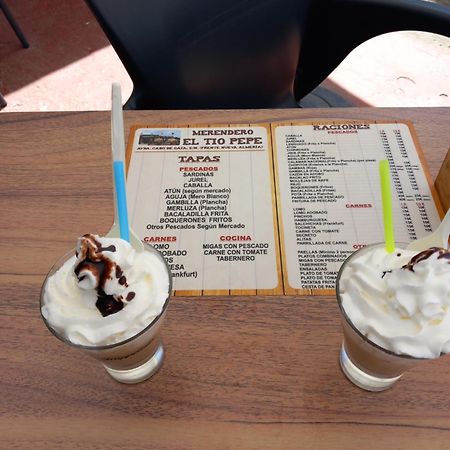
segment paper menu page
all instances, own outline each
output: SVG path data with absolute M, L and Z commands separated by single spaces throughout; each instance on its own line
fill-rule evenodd
M 156 128 L 133 126 L 128 149 L 128 199 L 131 224 L 139 236 L 159 249 L 166 259 L 174 276 L 174 288 L 177 295 L 252 294 L 294 295 L 299 294 L 323 295 L 333 292 L 337 272 L 344 259 L 359 247 L 383 240 L 381 197 L 378 170 L 379 159 L 389 159 L 393 184 L 394 225 L 397 242 L 408 242 L 435 229 L 440 221 L 437 206 L 420 157 L 421 152 L 413 130 L 407 123 L 317 122 L 230 125 L 178 126 Z
M 326 122 L 305 124 L 274 125 L 276 170 L 281 243 L 286 293 L 291 294 L 334 289 L 335 279 L 343 260 L 354 251 L 367 244 L 384 241 L 378 164 L 381 159 L 388 159 L 391 168 L 395 238 L 397 242 L 408 242 L 432 231 L 440 222 L 439 215 L 408 124 L 389 123 L 383 124 L 370 123 Z
M 205 127 L 139 128 L 134 131 L 132 153 L 128 174 L 129 209 L 131 225 L 139 236 L 160 250 L 171 268 L 175 291 L 188 295 L 198 295 L 240 293 L 283 293 L 280 283 L 280 262 L 275 213 L 273 209 L 274 199 L 271 149 L 268 126 Z

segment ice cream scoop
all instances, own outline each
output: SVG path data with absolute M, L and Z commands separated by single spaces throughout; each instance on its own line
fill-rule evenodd
M 340 275 L 339 289 L 343 309 L 351 322 L 359 331 L 371 341 L 383 348 L 398 354 L 409 355 L 418 358 L 434 358 L 450 351 L 450 252 L 443 248 L 431 248 L 417 254 L 409 250 L 397 249 L 392 253 L 387 253 L 383 246 L 365 248 L 353 256 Z
M 127 339 L 137 334 L 151 323 L 161 312 L 170 292 L 169 272 L 163 259 L 157 252 L 144 251 L 138 252 L 125 240 L 114 238 L 101 238 L 97 235 L 87 234 L 78 239 L 76 252 L 44 283 L 41 310 L 44 317 L 53 330 L 74 344 L 89 346 L 110 345 Z
M 367 391 L 382 391 L 390 388 L 401 378 L 404 373 L 427 359 L 437 358 L 450 351 L 450 252 L 443 248 L 430 248 L 419 253 L 397 247 L 392 253 L 386 249 L 385 243 L 370 245 L 350 255 L 341 267 L 336 280 L 336 294 L 342 321 L 344 339 L 341 348 L 339 359 L 341 369 L 345 375 L 353 384 Z

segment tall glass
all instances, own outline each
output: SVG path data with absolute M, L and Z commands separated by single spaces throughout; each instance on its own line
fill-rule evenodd
M 169 282 L 168 294 L 160 314 L 145 328 L 135 335 L 123 341 L 109 345 L 91 346 L 76 344 L 72 342 L 55 330 L 41 314 L 43 321 L 51 332 L 61 341 L 86 353 L 101 362 L 108 373 L 117 381 L 129 384 L 141 382 L 153 376 L 162 366 L 165 352 L 160 334 L 161 327 L 164 321 L 172 288 L 172 275 L 166 262 L 158 250 L 144 242 L 144 251 L 155 254 L 163 263 L 167 271 Z M 69 259 L 74 255 L 76 251 L 72 250 L 58 261 L 50 270 L 42 286 L 40 298 L 41 309 L 42 311 L 44 289 L 49 278 Z
M 395 382 L 399 380 L 403 373 L 413 367 L 419 362 L 427 359 L 403 355 L 399 355 L 374 343 L 359 331 L 352 322 L 343 307 L 340 289 L 340 281 L 342 274 L 349 263 L 363 252 L 373 251 L 376 247 L 385 246 L 381 243 L 367 246 L 355 252 L 345 260 L 338 273 L 336 283 L 336 293 L 342 321 L 344 337 L 340 353 L 340 365 L 344 373 L 349 380 L 360 388 L 370 391 L 382 391 L 392 387 Z

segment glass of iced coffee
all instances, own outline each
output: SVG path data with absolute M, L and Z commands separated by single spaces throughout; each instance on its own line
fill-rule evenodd
M 406 250 L 404 246 L 399 246 L 391 253 L 386 252 L 384 244 L 373 244 L 353 253 L 343 264 L 337 276 L 336 291 L 343 326 L 344 338 L 340 354 L 340 366 L 348 379 L 360 388 L 370 391 L 382 391 L 391 387 L 401 377 L 403 373 L 421 361 L 437 358 L 450 352 L 450 252 L 446 249 L 434 247 L 419 253 Z
M 160 335 L 160 330 L 165 317 L 172 288 L 172 278 L 167 263 L 159 252 L 148 244 L 144 244 L 144 251 L 136 251 L 128 242 L 118 238 L 103 238 L 89 234 L 79 238 L 76 250 L 66 255 L 52 267 L 43 284 L 40 297 L 42 318 L 51 332 L 63 342 L 83 351 L 101 362 L 109 374 L 116 380 L 123 383 L 137 383 L 149 378 L 161 367 L 164 357 L 164 349 Z

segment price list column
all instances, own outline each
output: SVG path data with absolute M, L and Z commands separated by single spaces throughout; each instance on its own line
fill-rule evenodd
M 385 124 L 377 126 L 385 157 L 389 162 L 393 184 L 394 195 L 397 200 L 394 204 L 397 208 L 398 213 L 395 217 L 395 228 L 397 241 L 407 242 L 419 238 L 432 231 L 439 224 L 439 219 L 428 184 L 425 177 L 417 152 L 410 150 L 414 145 L 409 129 L 405 124 Z

